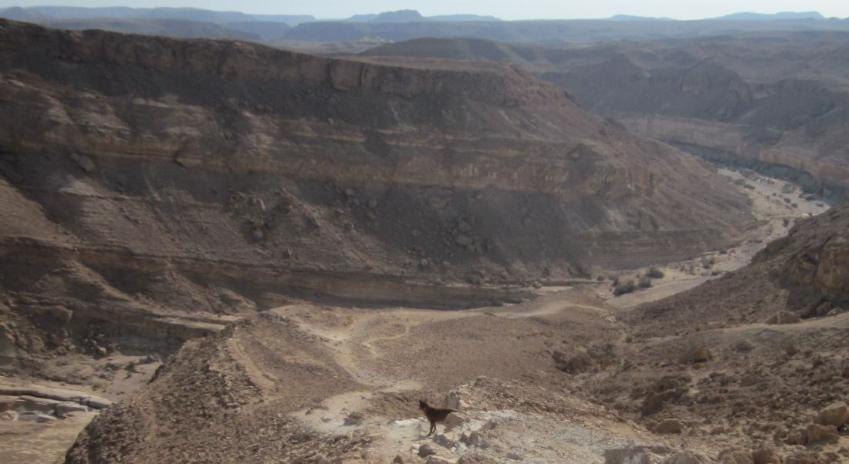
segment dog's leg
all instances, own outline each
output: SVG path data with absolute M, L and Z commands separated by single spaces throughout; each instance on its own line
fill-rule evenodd
M 430 424 L 430 428 L 429 432 L 427 436 L 428 436 L 432 435 L 435 431 L 436 427 L 436 423 L 435 422 L 431 422 Z

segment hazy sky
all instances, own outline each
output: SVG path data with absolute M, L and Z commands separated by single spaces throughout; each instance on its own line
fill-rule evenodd
M 55 5 L 93 6 L 127 6 L 140 7 L 167 6 L 171 7 L 186 6 L 219 10 L 235 10 L 254 13 L 289 14 L 310 14 L 323 18 L 341 18 L 360 13 L 370 13 L 402 9 L 417 9 L 425 15 L 468 13 L 493 15 L 505 19 L 549 18 L 593 18 L 608 17 L 615 14 L 627 14 L 645 16 L 662 16 L 683 19 L 714 17 L 734 12 L 751 11 L 770 13 L 781 11 L 820 11 L 824 16 L 849 17 L 849 0 L 810 0 L 806 1 L 778 0 L 514 0 L 429 0 L 407 1 L 372 0 L 323 0 L 297 1 L 241 0 L 237 2 L 230 0 L 133 0 L 0 0 L 0 7 L 15 6 Z

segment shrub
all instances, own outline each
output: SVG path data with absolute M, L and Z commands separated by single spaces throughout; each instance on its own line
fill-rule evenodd
M 664 277 L 665 275 L 660 269 L 656 267 L 651 267 L 653 268 L 650 268 L 646 275 L 651 278 L 654 279 L 660 279 Z
M 637 289 L 633 281 L 628 281 L 623 283 L 616 285 L 613 291 L 614 296 L 617 296 L 633 292 Z
M 647 276 L 643 276 L 642 279 L 641 277 L 638 284 L 640 288 L 648 288 L 652 286 L 652 282 L 651 278 Z

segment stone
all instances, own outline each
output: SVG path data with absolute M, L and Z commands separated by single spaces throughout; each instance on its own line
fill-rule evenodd
M 478 431 L 474 431 L 468 434 L 464 433 L 460 436 L 460 441 L 470 447 L 488 448 L 488 443 L 484 440 L 482 435 Z
M 434 455 L 427 458 L 427 459 L 424 464 L 454 464 L 453 462 L 443 457 L 437 456 Z
M 54 406 L 56 416 L 62 418 L 69 416 L 74 413 L 83 413 L 88 412 L 88 407 L 77 403 L 69 402 L 59 402 Z
M 418 455 L 421 457 L 427 457 L 436 454 L 436 451 L 428 444 L 424 444 L 419 447 L 418 451 Z
M 72 153 L 71 158 L 84 172 L 89 173 L 93 172 L 96 168 L 96 166 L 92 160 L 88 156 L 80 155 L 76 153 Z
M 81 403 L 91 408 L 96 409 L 104 409 L 110 407 L 112 403 L 108 400 L 100 398 L 92 397 L 84 397 Z
M 343 422 L 345 426 L 355 426 L 360 425 L 364 422 L 364 417 L 362 413 L 356 411 L 351 413 L 345 418 Z
M 13 422 L 18 420 L 18 414 L 14 411 L 8 410 L 0 413 L 0 421 L 2 421 Z
M 752 453 L 752 459 L 754 464 L 781 464 L 782 460 L 780 456 L 774 449 L 770 448 L 762 448 Z
M 450 449 L 454 448 L 457 442 L 448 437 L 444 434 L 440 433 L 441 434 L 437 434 L 433 437 L 433 441 L 439 445 L 445 448 Z
M 722 464 L 754 464 L 754 460 L 751 452 L 734 449 L 730 449 L 724 451 L 719 454 L 719 462 Z
M 704 462 L 704 459 L 700 456 L 694 453 L 690 452 L 679 452 L 669 457 L 663 461 L 662 460 L 663 464 L 700 464 Z
M 790 455 L 784 460 L 784 464 L 823 464 L 827 462 L 834 462 L 821 458 L 818 453 L 808 452 L 797 452 L 791 455 Z
M 450 430 L 455 428 L 460 427 L 466 422 L 467 422 L 467 418 L 461 414 L 455 412 L 451 412 L 446 418 L 444 422 L 446 429 Z
M 444 404 L 446 408 L 451 409 L 457 411 L 468 407 L 468 404 L 464 401 L 463 397 L 463 393 L 459 390 L 450 390 L 446 395 L 444 400 Z
M 696 344 L 686 348 L 679 358 L 679 361 L 684 364 L 694 364 L 707 362 L 712 359 L 712 354 L 707 346 L 703 344 Z
M 612 449 L 604 451 L 605 464 L 651 464 L 651 460 L 647 451 L 641 447 L 629 447 L 625 448 Z
M 838 427 L 843 425 L 849 423 L 849 406 L 844 402 L 837 402 L 831 404 L 820 411 L 815 418 L 815 422 L 822 425 L 828 425 Z
M 809 445 L 822 443 L 835 442 L 839 439 L 839 435 L 834 427 L 831 427 L 818 424 L 809 424 L 804 432 L 804 444 Z
M 520 461 L 523 459 L 521 455 L 515 452 L 509 452 L 506 456 L 507 459 L 511 460 Z
M 682 433 L 683 429 L 683 424 L 679 421 L 675 419 L 664 419 L 653 427 L 651 429 L 653 433 L 660 434 L 678 434 Z

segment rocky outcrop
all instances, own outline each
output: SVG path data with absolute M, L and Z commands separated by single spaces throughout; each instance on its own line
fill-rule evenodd
M 849 211 L 845 207 L 830 211 L 817 217 L 800 223 L 792 229 L 787 237 L 772 243 L 755 258 L 755 262 L 774 263 L 773 267 L 776 277 L 794 292 L 793 297 L 795 304 L 806 307 L 803 316 L 824 315 L 833 309 L 849 303 L 849 231 Z

